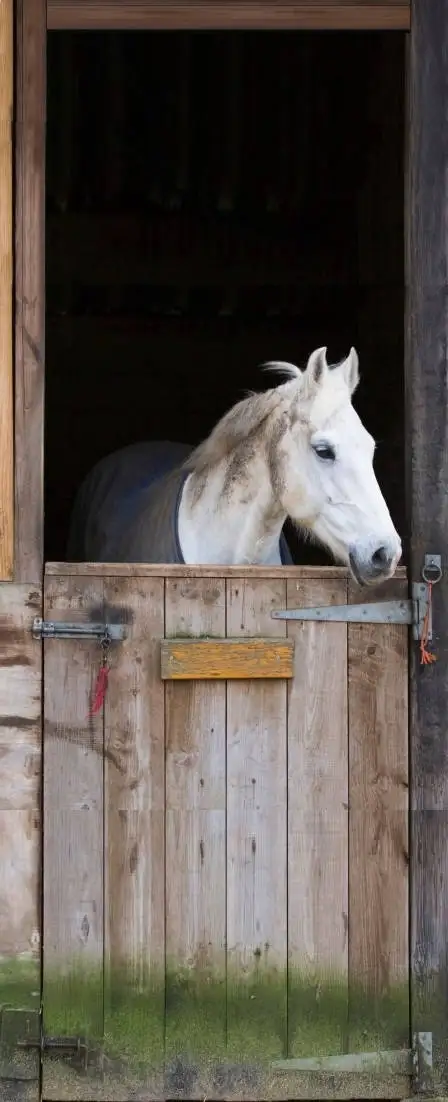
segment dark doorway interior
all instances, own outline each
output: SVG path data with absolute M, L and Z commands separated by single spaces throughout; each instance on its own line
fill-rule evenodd
M 267 386 L 258 364 L 272 357 L 302 363 L 315 346 L 327 343 L 329 358 L 336 361 L 355 343 L 360 355 L 362 383 L 356 398 L 357 408 L 378 441 L 376 468 L 398 528 L 404 535 L 403 326 L 404 306 L 403 241 L 404 36 L 400 34 L 223 32 L 52 33 L 48 37 L 46 432 L 46 559 L 64 559 L 69 510 L 78 484 L 91 465 L 106 452 L 136 439 L 166 437 L 197 442 L 245 389 Z M 319 549 L 297 545 L 298 562 L 328 561 Z

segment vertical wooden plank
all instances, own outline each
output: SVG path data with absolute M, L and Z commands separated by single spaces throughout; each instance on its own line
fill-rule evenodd
M 226 684 L 209 682 L 166 683 L 166 951 L 167 973 L 166 1016 L 166 1097 L 204 1097 L 220 1091 L 219 1066 L 225 1055 L 226 995 L 225 964 L 226 911 L 225 904 L 226 869 L 225 864 L 225 728 Z M 166 579 L 166 635 L 225 636 L 225 581 L 213 579 Z
M 349 1051 L 399 1048 L 409 1046 L 408 876 L 408 660 L 408 631 L 404 626 L 381 624 L 353 624 L 348 627 L 350 858 L 349 889 Z M 407 597 L 407 580 L 395 579 L 362 595 L 363 602 Z M 361 599 L 359 588 L 350 582 L 350 600 L 355 603 Z
M 14 541 L 13 486 L 13 305 L 12 299 L 13 277 L 13 210 L 12 187 L 12 127 L 13 105 L 13 0 L 4 0 L 0 7 L 0 192 L 1 196 L 0 217 L 0 579 L 10 579 L 13 573 Z
M 75 1034 L 87 1036 L 93 1046 L 103 1042 L 103 715 L 89 716 L 92 692 L 100 661 L 100 649 L 97 641 L 51 639 L 45 642 L 44 721 L 44 831 L 43 924 L 44 949 L 43 999 L 45 1032 L 56 1036 Z M 54 578 L 46 582 L 44 607 L 47 619 L 76 621 L 101 620 L 103 613 L 103 580 L 99 578 Z M 95 1091 L 75 1070 L 61 1064 L 60 1059 L 45 1055 L 43 1070 L 43 1098 L 50 1099 L 95 1098 Z
M 42 614 L 42 593 L 39 587 L 4 584 L 0 586 L 0 882 L 2 886 L 0 898 L 0 1005 L 38 1010 L 40 1002 L 40 845 L 41 836 L 40 807 L 42 645 L 32 635 L 33 618 Z M 39 1102 L 39 1061 L 37 1052 L 15 1053 L 10 1072 L 6 1068 L 0 1039 L 0 1071 L 4 1077 L 0 1082 L 0 1097 L 7 1099 L 9 1089 L 16 1102 Z M 8 1074 L 14 1076 L 18 1073 L 21 1077 L 8 1084 Z
M 286 1018 L 287 986 L 287 861 L 286 853 L 287 703 L 287 682 L 234 682 L 227 685 L 227 1031 L 228 1058 L 240 1066 L 240 1080 L 236 1079 L 235 1088 L 241 1098 L 273 1097 L 280 1083 L 268 1084 L 265 1075 L 268 1060 L 285 1055 L 287 1038 Z M 282 580 L 232 580 L 227 583 L 227 634 L 233 636 L 252 635 L 278 635 L 286 631 L 286 624 L 271 618 L 271 609 L 286 606 L 286 583 Z
M 44 384 L 45 281 L 44 252 L 45 179 L 46 4 L 46 0 L 16 0 L 16 47 L 17 67 L 16 90 L 15 207 L 15 277 L 16 299 L 15 334 L 15 577 L 18 582 L 41 582 L 43 556 L 43 418 Z
M 348 736 L 347 713 L 347 628 L 345 624 L 289 621 L 287 636 L 295 640 L 295 676 L 289 685 L 288 714 L 288 1048 L 290 1056 L 332 1055 L 346 1051 L 348 1016 Z M 346 579 L 316 580 L 287 581 L 287 607 L 345 604 L 347 599 Z
M 446 505 L 448 478 L 448 383 L 447 368 L 448 322 L 446 291 L 448 280 L 448 147 L 442 136 L 445 132 L 448 103 L 447 55 L 448 47 L 448 10 L 443 0 L 411 0 L 412 30 L 409 43 L 407 82 L 406 276 L 405 363 L 408 475 L 408 512 L 410 524 L 410 566 L 412 579 L 419 580 L 426 553 L 442 553 L 444 576 L 434 590 L 434 611 L 436 663 L 429 667 L 420 666 L 418 647 L 411 647 L 410 705 L 411 793 L 411 927 L 412 1021 L 414 1030 L 432 1030 L 434 1045 L 434 1094 L 448 1095 L 448 1016 L 446 994 L 448 987 L 448 743 L 446 735 L 448 703 L 448 580 L 446 550 L 448 543 L 448 515 Z
M 145 1099 L 163 1098 L 165 1007 L 165 967 L 164 722 L 164 689 L 160 677 L 160 644 L 164 631 L 164 583 L 162 578 L 112 578 L 105 581 L 105 606 L 109 622 L 126 622 L 127 639 L 110 649 L 111 669 L 105 707 L 105 1042 L 107 1056 L 118 1061 L 116 1076 L 127 1090 L 126 1096 L 144 1091 Z

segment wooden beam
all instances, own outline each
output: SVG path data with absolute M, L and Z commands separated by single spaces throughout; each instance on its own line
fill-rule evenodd
M 180 0 L 48 0 L 48 30 L 73 29 L 280 29 L 408 30 L 410 25 L 410 0 L 276 0 Z
M 13 78 L 13 0 L 3 0 L 0 9 L 0 191 L 1 198 L 0 209 L 0 580 L 12 579 L 14 546 L 13 479 L 13 340 L 12 314 L 13 252 L 12 146 Z
M 247 579 L 266 578 L 304 581 L 310 579 L 345 579 L 349 576 L 345 567 L 309 566 L 249 566 L 193 565 L 130 563 L 84 563 L 46 562 L 45 567 L 45 576 L 62 576 L 159 577 L 195 578 L 193 577 L 240 578 Z M 399 567 L 394 577 L 398 579 L 406 579 L 406 567 Z
M 277 679 L 292 678 L 293 671 L 294 641 L 286 638 L 204 639 L 203 638 L 175 638 L 162 641 L 161 648 L 161 680 L 218 680 L 241 679 Z
M 16 209 L 16 272 L 15 413 L 15 577 L 17 581 L 37 582 L 41 579 L 43 559 L 43 449 L 44 381 L 45 275 L 44 261 L 45 203 L 45 100 L 46 78 L 46 0 L 16 0 L 16 46 L 17 66 L 16 89 Z
M 448 476 L 448 320 L 447 299 L 448 277 L 448 145 L 445 137 L 448 108 L 448 8 L 446 0 L 412 0 L 412 33 L 409 45 L 407 80 L 408 114 L 406 264 L 406 346 L 407 446 L 409 487 L 410 541 L 412 579 L 419 580 L 426 552 L 442 554 L 444 575 L 434 590 L 434 647 L 438 660 L 430 666 L 420 666 L 418 649 L 412 646 L 410 690 L 411 704 L 411 965 L 412 1029 L 433 1032 L 434 1093 L 448 1094 L 448 1014 L 446 998 L 448 987 L 448 752 L 447 729 L 448 699 L 448 517 L 447 498 Z

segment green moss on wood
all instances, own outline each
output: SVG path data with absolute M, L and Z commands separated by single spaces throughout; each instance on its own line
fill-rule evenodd
M 22 960 L 4 958 L 0 963 L 0 1006 L 4 1005 L 16 1008 L 25 1008 L 38 1009 L 40 1004 L 40 959 Z
M 83 1033 L 105 1047 L 107 1054 L 135 1068 L 158 1067 L 181 1060 L 192 1066 L 231 1064 L 267 1066 L 272 1059 L 289 1056 L 329 1055 L 350 1051 L 374 1051 L 378 1049 L 409 1047 L 408 987 L 403 984 L 381 998 L 371 997 L 351 985 L 349 997 L 346 984 L 324 976 L 320 981 L 296 975 L 290 976 L 287 998 L 287 975 L 275 973 L 260 975 L 255 981 L 237 983 L 233 977 L 168 972 L 165 983 L 161 975 L 143 980 L 129 970 L 107 974 L 105 984 L 101 972 L 65 974 L 46 971 L 44 989 L 44 1018 L 46 1031 L 54 1034 Z M 104 1025 L 98 1021 L 98 1008 L 104 1006 Z

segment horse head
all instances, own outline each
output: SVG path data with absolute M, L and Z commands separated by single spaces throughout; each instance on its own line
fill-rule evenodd
M 336 560 L 348 565 L 359 585 L 375 584 L 392 576 L 401 557 L 401 544 L 373 469 L 375 442 L 362 423 L 352 404 L 352 397 L 359 381 L 358 357 L 354 347 L 342 362 L 332 367 L 327 364 L 326 347 L 321 347 L 313 352 L 303 373 L 295 365 L 276 362 L 268 364 L 268 368 L 285 372 L 291 379 L 275 389 L 280 401 L 272 414 L 269 458 L 282 507 L 294 522 L 328 548 Z

